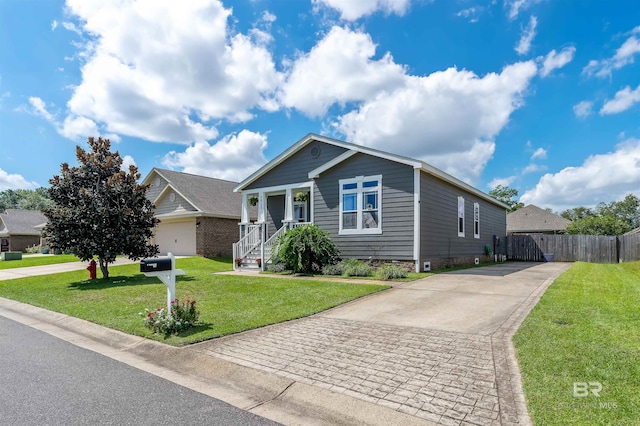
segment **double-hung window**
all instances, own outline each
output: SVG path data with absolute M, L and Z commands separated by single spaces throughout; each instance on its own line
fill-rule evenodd
M 465 201 L 463 197 L 459 195 L 458 200 L 458 212 L 457 216 L 458 236 L 461 237 L 465 237 Z
M 340 205 L 339 234 L 382 233 L 381 216 L 382 175 L 374 176 L 361 176 L 351 179 L 343 179 L 339 181 L 340 189 Z
M 480 216 L 479 212 L 480 208 L 479 207 L 479 203 L 474 203 L 474 238 L 480 238 Z

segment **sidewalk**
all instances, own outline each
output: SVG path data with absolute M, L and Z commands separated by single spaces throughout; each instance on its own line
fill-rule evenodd
M 70 262 L 64 263 L 19 268 L 0 270 L 0 281 L 33 276 L 47 275 L 51 274 L 81 270 L 86 269 L 89 263 L 90 262 Z M 126 258 L 117 258 L 114 263 L 109 264 L 109 266 L 115 266 L 136 263 L 138 261 L 133 261 Z

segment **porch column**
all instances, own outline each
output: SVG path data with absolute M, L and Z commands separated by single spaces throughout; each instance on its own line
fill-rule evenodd
M 293 199 L 292 188 L 286 188 L 285 203 L 285 207 L 284 222 L 289 222 L 289 223 L 293 221 Z
M 266 222 L 266 198 L 264 192 L 260 192 L 258 198 L 258 223 L 262 223 Z
M 241 220 L 241 224 L 245 224 L 249 222 L 249 213 L 248 196 L 246 192 L 242 192 L 242 201 Z

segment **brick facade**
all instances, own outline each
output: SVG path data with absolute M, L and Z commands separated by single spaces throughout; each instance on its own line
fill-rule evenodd
M 238 219 L 227 219 L 207 217 L 201 217 L 197 219 L 198 224 L 196 230 L 196 255 L 206 257 L 232 257 L 232 244 L 238 241 L 239 237 Z

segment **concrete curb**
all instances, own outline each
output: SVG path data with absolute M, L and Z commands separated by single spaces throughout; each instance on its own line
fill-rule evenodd
M 129 365 L 253 413 L 284 424 L 297 425 L 388 425 L 392 424 L 413 425 L 434 425 L 431 422 L 349 396 L 299 382 L 277 375 L 246 367 L 202 353 L 189 347 L 178 348 L 140 337 L 113 330 L 84 320 L 0 297 L 0 315 L 52 335 L 75 345 L 101 354 Z

